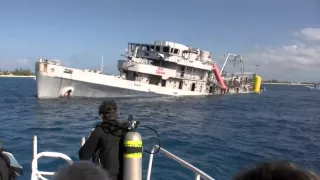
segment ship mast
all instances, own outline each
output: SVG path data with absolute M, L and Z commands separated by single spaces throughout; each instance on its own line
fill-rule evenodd
M 102 55 L 101 63 L 101 67 L 100 71 L 102 74 L 103 70 L 103 67 L 104 63 L 103 65 L 104 62 L 103 57 Z

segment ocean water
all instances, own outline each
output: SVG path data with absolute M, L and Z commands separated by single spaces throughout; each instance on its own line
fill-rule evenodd
M 202 170 L 217 180 L 230 180 L 236 173 L 245 168 L 263 161 L 286 159 L 312 171 L 320 172 L 320 91 L 310 90 L 301 86 L 266 85 L 267 90 L 260 95 L 250 94 L 180 98 L 172 97 L 116 99 L 120 110 L 120 118 L 126 121 L 127 115 L 132 114 L 134 118 L 140 120 L 142 125 L 153 127 L 160 135 L 162 147 L 179 156 Z M 81 137 L 88 135 L 93 127 L 100 121 L 97 110 L 102 99 L 77 99 L 37 100 L 36 95 L 36 82 L 31 78 L 0 78 L 0 138 L 3 142 L 3 147 L 12 151 L 25 170 L 25 175 L 17 179 L 30 179 L 32 154 L 32 140 L 34 135 L 38 135 L 38 152 L 47 151 L 57 151 L 67 154 L 74 160 L 78 159 L 77 153 L 80 147 Z M 177 163 L 158 153 L 154 159 L 152 177 L 159 180 L 172 179 L 181 180 L 194 178 L 194 174 Z M 65 165 L 65 161 L 47 158 L 40 160 L 39 169 L 53 171 Z M 144 141 L 145 149 L 149 149 L 158 142 L 153 132 L 140 128 Z M 145 176 L 147 171 L 148 155 L 145 153 L 143 163 Z

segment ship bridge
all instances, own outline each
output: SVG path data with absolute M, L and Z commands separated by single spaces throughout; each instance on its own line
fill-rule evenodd
M 130 43 L 128 43 L 128 55 L 133 57 L 147 59 L 153 61 L 166 61 L 174 63 L 178 65 L 187 66 L 205 70 L 212 70 L 212 56 L 211 52 L 207 51 L 200 50 L 199 48 L 195 48 L 189 47 L 185 45 L 173 42 L 167 41 L 155 41 L 154 44 Z

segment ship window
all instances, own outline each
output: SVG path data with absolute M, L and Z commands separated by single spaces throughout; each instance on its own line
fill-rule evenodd
M 175 49 L 171 48 L 170 51 L 170 53 L 173 53 L 173 50 Z
M 168 53 L 169 53 L 169 47 L 165 46 L 161 47 L 163 48 L 163 52 Z
M 209 93 L 213 93 L 213 86 L 210 86 L 209 91 Z
M 183 81 L 180 81 L 179 84 L 179 89 L 182 89 L 183 85 Z
M 191 91 L 195 91 L 195 83 L 192 83 L 191 90 Z
M 150 46 L 146 46 L 148 51 L 150 51 Z
M 166 80 L 162 80 L 161 85 L 163 87 L 167 86 L 166 85 Z
M 154 51 L 154 46 L 150 46 L 151 51 Z
M 133 45 L 133 49 L 139 49 L 141 47 L 137 44 L 135 45 Z
M 158 51 L 160 51 L 160 46 L 156 46 L 156 51 L 160 52 Z
M 178 49 L 174 49 L 174 54 L 178 54 L 179 52 L 179 50 Z

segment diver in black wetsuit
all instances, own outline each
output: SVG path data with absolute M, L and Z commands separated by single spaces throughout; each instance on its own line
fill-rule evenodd
M 120 127 L 120 123 L 117 120 L 117 104 L 113 101 L 103 101 L 99 109 L 99 114 L 102 118 L 103 122 L 101 124 L 97 125 L 85 143 L 79 151 L 79 156 L 80 160 L 88 160 L 93 157 L 93 156 L 99 150 L 99 158 L 102 165 L 108 172 L 110 180 L 122 180 L 123 153 L 123 144 L 122 140 L 125 133 Z
M 2 147 L 2 142 L 0 139 L 0 180 L 15 180 L 17 175 L 19 176 L 23 175 L 23 168 L 21 167 L 15 167 L 17 166 L 10 164 L 12 163 L 10 159 L 7 154 L 4 153 L 8 151 L 5 151 Z M 15 159 L 13 156 L 11 157 L 14 159 Z M 18 163 L 17 161 L 16 163 Z
M 8 180 L 15 179 L 17 178 L 10 176 L 13 174 L 10 167 L 10 161 L 8 157 L 2 153 L 2 143 L 0 139 L 0 180 Z

